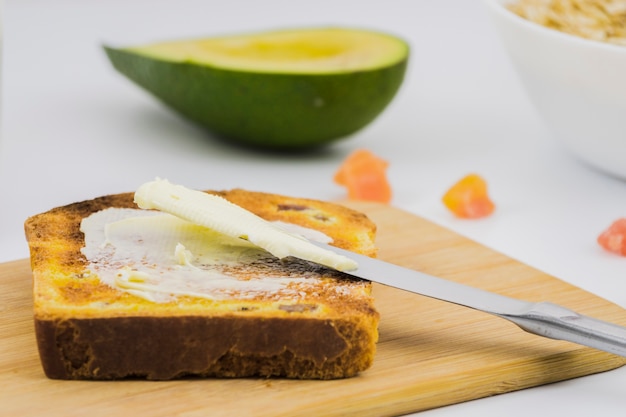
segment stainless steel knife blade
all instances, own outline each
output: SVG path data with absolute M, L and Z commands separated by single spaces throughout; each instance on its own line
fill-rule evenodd
M 527 332 L 549 338 L 569 341 L 626 357 L 626 327 L 582 315 L 565 307 L 549 302 L 529 302 L 505 296 L 448 280 L 342 249 L 321 243 L 311 242 L 316 245 L 354 260 L 358 265 L 357 270 L 343 271 L 349 275 L 440 300 L 482 311 L 511 321 Z

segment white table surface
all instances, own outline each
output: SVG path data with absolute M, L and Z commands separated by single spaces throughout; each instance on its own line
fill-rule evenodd
M 258 0 L 119 0 L 95 1 L 63 0 L 5 0 L 2 69 L 2 133 L 0 144 L 0 263 L 29 256 L 21 227 L 26 217 L 59 205 L 107 194 L 131 190 L 157 176 L 198 188 L 226 189 L 236 187 L 330 200 L 344 198 L 344 190 L 331 181 L 335 170 L 348 153 L 357 148 L 367 148 L 390 162 L 388 174 L 394 190 L 393 205 L 429 219 L 539 269 L 626 307 L 626 259 L 603 251 L 594 240 L 613 220 L 626 215 L 626 183 L 585 167 L 550 137 L 525 95 L 479 0 L 302 1 Z M 226 145 L 210 138 L 208 134 L 177 117 L 112 69 L 99 46 L 104 42 L 121 44 L 283 27 L 337 25 L 374 28 L 399 34 L 412 44 L 412 58 L 404 86 L 388 110 L 366 129 L 327 149 L 298 156 L 264 154 Z M 546 415 L 579 416 L 619 416 L 626 410 L 626 367 L 610 372 L 423 412 L 425 416 Z M 498 209 L 492 217 L 477 221 L 457 220 L 441 205 L 440 196 L 452 183 L 472 171 L 485 176 Z

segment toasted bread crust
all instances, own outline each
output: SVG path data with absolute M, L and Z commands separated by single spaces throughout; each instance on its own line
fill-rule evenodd
M 35 320 L 35 325 L 42 362 L 48 377 L 56 379 L 96 379 L 107 380 L 131 377 L 155 380 L 166 380 L 190 376 L 203 377 L 280 377 L 304 379 L 333 379 L 353 376 L 370 366 L 373 360 L 368 323 L 356 323 L 350 320 L 332 320 L 303 319 L 299 317 L 267 320 L 257 318 L 188 316 L 184 317 L 133 317 L 110 319 Z
M 24 226 L 31 253 L 31 262 L 34 278 L 35 328 L 41 360 L 47 377 L 58 379 L 115 379 L 133 377 L 162 380 L 190 376 L 215 377 L 247 377 L 252 376 L 329 379 L 353 376 L 371 366 L 375 352 L 378 318 L 370 293 L 371 283 L 330 274 L 324 284 L 313 289 L 296 303 L 260 299 L 248 300 L 212 301 L 184 298 L 174 303 L 162 304 L 145 301 L 83 275 L 88 262 L 80 251 L 84 244 L 84 237 L 80 229 L 82 219 L 100 210 L 111 207 L 136 208 L 132 193 L 123 193 L 67 205 L 29 218 Z M 242 190 L 211 192 L 220 195 L 268 220 L 278 220 L 316 229 L 333 238 L 335 245 L 371 256 L 376 255 L 373 240 L 376 226 L 364 215 L 341 206 L 324 202 Z M 337 278 L 351 289 L 341 297 L 325 291 Z

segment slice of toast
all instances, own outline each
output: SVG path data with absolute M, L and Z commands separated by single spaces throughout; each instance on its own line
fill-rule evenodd
M 309 264 L 266 258 L 248 264 L 245 260 L 222 267 L 220 274 L 230 274 L 238 284 L 248 285 L 244 291 L 237 286 L 225 292 L 199 294 L 191 290 L 155 300 L 141 290 L 119 287 L 104 279 L 105 273 L 124 270 L 125 265 L 107 258 L 88 259 L 85 253 L 85 234 L 80 230 L 83 220 L 106 209 L 137 209 L 131 192 L 66 205 L 29 218 L 25 223 L 25 231 L 30 250 L 34 282 L 34 314 L 37 343 L 45 375 L 55 379 L 103 379 L 140 378 L 163 380 L 192 376 L 209 377 L 279 377 L 309 379 L 333 379 L 353 376 L 371 366 L 374 357 L 379 316 L 374 307 L 370 283 L 341 273 Z M 375 257 L 375 226 L 365 215 L 339 205 L 319 201 L 236 189 L 228 191 L 207 191 L 221 196 L 269 221 L 291 224 L 322 233 L 332 240 L 330 244 Z M 289 277 L 281 287 L 262 285 L 278 277 Z

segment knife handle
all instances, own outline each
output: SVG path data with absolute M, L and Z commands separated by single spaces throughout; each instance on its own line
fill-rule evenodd
M 569 341 L 626 357 L 626 327 L 607 322 L 579 314 L 562 306 L 548 302 L 531 303 L 528 310 L 520 314 L 496 314 L 514 323 L 527 332 L 554 339 Z

